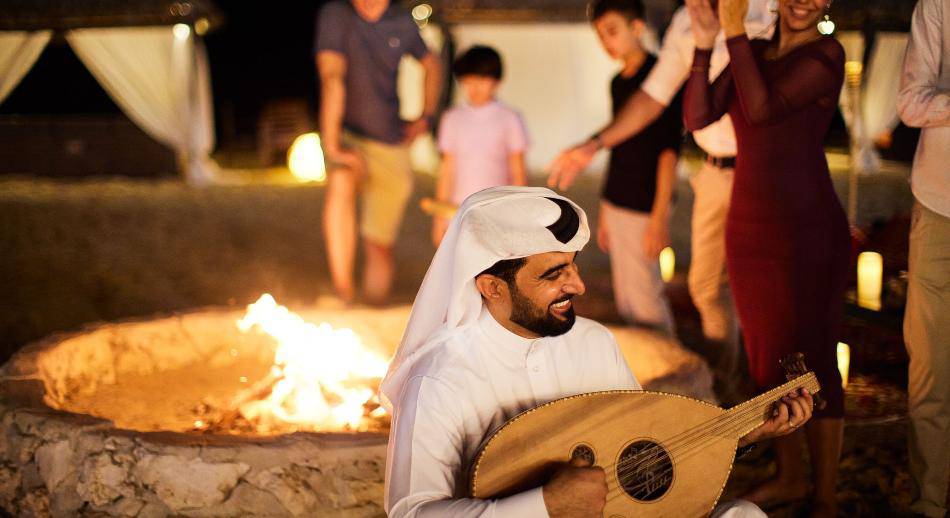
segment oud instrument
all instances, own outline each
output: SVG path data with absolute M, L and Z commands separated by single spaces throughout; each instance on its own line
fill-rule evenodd
M 790 392 L 802 388 L 816 394 L 820 387 L 813 373 L 806 371 L 801 354 L 782 361 L 790 381 L 739 405 L 725 409 L 688 397 L 655 392 L 621 390 L 581 394 L 556 400 L 527 411 L 513 418 L 500 428 L 483 444 L 472 465 L 470 492 L 472 497 L 482 499 L 501 498 L 543 485 L 558 467 L 575 457 L 581 457 L 605 470 L 608 490 L 603 516 L 607 518 L 642 516 L 696 517 L 708 515 L 716 505 L 731 471 L 739 439 L 762 424 L 770 417 L 774 403 Z

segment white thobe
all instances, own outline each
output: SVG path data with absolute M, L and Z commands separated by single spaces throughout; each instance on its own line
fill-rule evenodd
M 415 364 L 412 375 L 395 406 L 388 455 L 386 509 L 390 516 L 547 517 L 540 487 L 499 500 L 466 499 L 469 466 L 481 443 L 506 421 L 524 411 L 558 398 L 588 392 L 617 389 L 639 390 L 640 386 L 628 368 L 612 335 L 605 327 L 588 319 L 578 318 L 570 331 L 561 336 L 527 339 L 505 330 L 484 307 L 478 321 L 452 334 L 442 346 L 434 348 Z
M 612 335 L 603 325 L 579 317 L 570 331 L 562 336 L 526 339 L 505 330 L 484 307 L 478 320 L 450 335 L 441 346 L 430 349 L 415 364 L 411 375 L 395 404 L 389 446 L 386 482 L 386 510 L 390 517 L 506 517 L 519 518 L 548 517 L 540 487 L 498 500 L 467 499 L 469 466 L 484 439 L 508 420 L 524 411 L 558 398 L 589 392 L 621 389 L 640 390 L 640 386 L 627 365 Z

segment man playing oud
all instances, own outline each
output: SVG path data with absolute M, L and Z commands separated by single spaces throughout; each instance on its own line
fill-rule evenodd
M 582 209 L 569 200 L 541 187 L 496 187 L 469 196 L 451 222 L 418 293 L 405 334 L 381 386 L 381 398 L 393 416 L 388 452 L 385 508 L 390 517 L 601 517 L 607 494 L 605 471 L 576 459 L 560 468 L 544 486 L 496 500 L 466 498 L 468 469 L 483 440 L 496 428 L 521 412 L 562 397 L 595 391 L 640 389 L 609 330 L 596 322 L 575 316 L 571 299 L 586 292 L 574 260 L 589 238 L 588 220 Z M 787 434 L 811 418 L 812 398 L 806 391 L 788 395 L 776 405 L 772 418 L 740 440 L 740 446 L 765 438 Z M 717 507 L 714 516 L 747 517 L 765 515 L 752 503 L 737 501 Z

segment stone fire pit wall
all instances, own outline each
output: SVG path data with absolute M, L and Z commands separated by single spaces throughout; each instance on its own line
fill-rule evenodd
M 243 387 L 237 374 L 262 377 L 272 360 L 273 346 L 260 336 L 239 334 L 234 325 L 241 311 L 204 311 L 145 321 L 101 325 L 74 335 L 52 337 L 24 348 L 2 368 L 0 414 L 0 507 L 15 516 L 328 516 L 361 517 L 381 516 L 387 433 L 297 433 L 267 437 L 203 434 L 189 431 L 194 419 L 190 409 L 206 395 L 225 396 Z M 675 343 L 644 331 L 614 329 L 635 373 L 645 386 L 711 400 L 709 371 L 701 360 Z M 388 354 L 397 343 L 408 315 L 408 307 L 385 310 L 349 310 L 345 313 L 318 309 L 300 311 L 307 320 L 354 328 L 367 345 Z

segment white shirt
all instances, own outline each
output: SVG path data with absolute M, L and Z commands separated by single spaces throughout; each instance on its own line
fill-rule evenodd
M 898 110 L 903 121 L 907 126 L 923 128 L 918 143 L 911 178 L 912 189 L 916 199 L 928 209 L 950 218 L 950 129 L 950 8 L 945 0 L 920 0 L 914 11 L 910 36 L 905 56 L 898 99 Z
M 558 398 L 589 392 L 620 389 L 641 390 L 640 386 L 628 367 L 611 333 L 603 325 L 579 317 L 570 331 L 560 336 L 526 340 L 503 328 L 484 307 L 478 320 L 453 334 L 440 346 L 434 347 L 415 363 L 409 380 L 395 405 L 389 445 L 386 485 L 386 510 L 390 517 L 497 517 L 527 518 L 548 516 L 540 487 L 498 500 L 482 500 L 467 498 L 469 466 L 483 441 L 508 420 L 524 411 Z
M 642 90 L 655 100 L 665 106 L 669 104 L 688 78 L 693 60 L 695 44 L 688 12 L 685 6 L 676 11 L 666 32 L 657 62 L 641 86 Z M 728 114 L 713 124 L 692 133 L 697 144 L 710 155 L 718 157 L 736 156 L 737 151 L 736 138 L 731 120 Z M 746 31 L 750 38 L 770 38 L 774 30 L 775 15 L 770 11 L 771 0 L 751 0 L 745 23 Z M 725 42 L 725 34 L 720 30 L 713 48 L 710 70 L 710 81 L 718 77 L 729 63 L 729 57 Z

